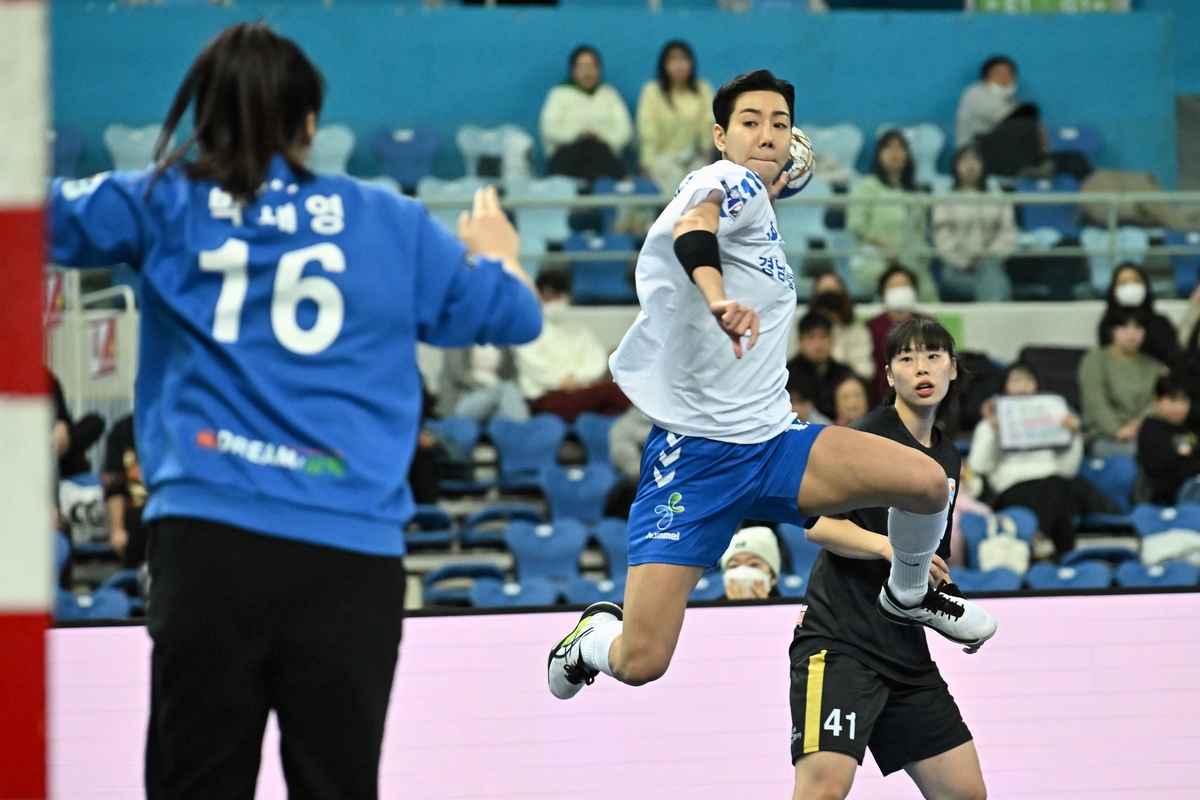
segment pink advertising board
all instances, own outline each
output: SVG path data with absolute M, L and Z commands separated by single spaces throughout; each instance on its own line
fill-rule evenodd
M 697 608 L 689 611 L 676 659 L 664 680 L 632 689 L 602 677 L 571 701 L 557 701 L 546 690 L 544 669 L 550 644 L 574 625 L 575 613 L 550 613 L 412 618 L 407 621 L 381 765 L 381 796 L 387 800 L 570 798 L 577 800 L 788 798 L 791 793 L 787 653 L 798 605 Z M 1036 800 L 1200 799 L 1200 593 L 995 599 L 986 601 L 1000 623 L 998 635 L 973 657 L 931 635 L 933 652 L 974 734 L 991 797 Z M 132 800 L 141 796 L 141 754 L 148 703 L 149 638 L 142 627 L 55 629 L 49 639 L 51 797 L 85 800 Z M 883 778 L 868 757 L 850 795 L 857 800 L 907 800 L 921 797 L 904 773 Z M 285 798 L 273 727 L 266 738 L 258 798 Z

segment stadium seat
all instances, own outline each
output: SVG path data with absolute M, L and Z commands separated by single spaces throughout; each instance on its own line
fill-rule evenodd
M 1119 545 L 1089 546 L 1085 544 L 1077 547 L 1062 556 L 1059 562 L 1059 566 L 1072 566 L 1087 561 L 1100 561 L 1112 564 L 1120 564 L 1126 561 L 1137 559 L 1136 541 L 1131 538 L 1131 547 L 1123 547 Z
M 1050 128 L 1049 133 L 1050 140 L 1049 145 L 1050 152 L 1078 152 L 1084 154 L 1093 163 L 1103 148 L 1104 143 L 1102 134 L 1097 126 L 1085 124 L 1084 125 Z
M 69 538 L 62 532 L 56 531 L 54 536 L 55 540 L 55 578 L 56 582 L 60 580 L 69 563 L 71 552 L 71 546 Z
M 560 417 L 549 414 L 538 414 L 523 422 L 494 417 L 487 426 L 488 436 L 496 447 L 500 471 L 499 483 L 502 490 L 541 489 L 540 471 L 557 466 L 557 456 L 567 431 L 567 425 Z
M 1068 204 L 1027 204 L 1020 207 L 1021 228 L 1029 232 L 1043 227 L 1054 228 L 1065 237 L 1078 237 L 1080 232 L 1074 222 L 1075 206 Z M 1019 178 L 1016 185 L 1017 191 L 1024 193 L 1047 192 L 1078 192 L 1079 188 L 1078 181 L 1067 175 L 1057 175 L 1053 179 Z
M 459 563 L 457 564 L 445 564 L 426 574 L 422 581 L 422 600 L 424 605 L 469 605 L 471 601 L 470 594 L 470 585 L 462 582 L 466 580 L 474 581 L 485 578 L 503 583 L 506 579 L 506 573 L 499 567 L 490 563 Z M 448 581 L 458 581 L 456 586 L 439 586 Z
M 1174 276 L 1175 292 L 1178 297 L 1188 298 L 1200 279 L 1200 255 L 1175 255 L 1171 257 Z M 1168 230 L 1165 235 L 1165 244 L 1171 246 L 1189 246 L 1194 247 L 1200 245 L 1200 233 L 1195 232 L 1183 233 L 1178 231 Z
M 445 180 L 433 177 L 425 177 L 418 182 L 416 196 L 421 202 L 434 201 L 452 201 L 457 204 L 452 207 L 429 208 L 429 214 L 451 233 L 457 233 L 457 220 L 462 211 L 471 209 L 474 196 L 477 190 L 487 185 L 485 180 L 469 176 L 455 180 Z
M 889 130 L 900 130 L 907 141 L 914 161 L 916 183 L 931 185 L 938 174 L 937 165 L 946 141 L 946 135 L 936 123 L 925 122 L 907 126 L 901 126 L 890 123 L 881 124 L 876 130 L 875 137 L 876 141 Z
M 1107 564 L 1097 561 L 1084 561 L 1072 566 L 1061 567 L 1043 563 L 1034 564 L 1025 577 L 1026 587 L 1036 590 L 1068 590 L 1108 588 L 1113 582 L 1113 571 Z
M 493 607 L 531 607 L 556 605 L 561 590 L 545 578 L 533 578 L 520 582 L 506 582 L 492 578 L 485 577 L 476 580 L 472 586 L 469 595 L 472 606 L 483 608 Z
M 435 505 L 418 505 L 409 523 L 405 526 L 404 535 L 406 543 L 411 546 L 449 546 L 456 540 L 453 518 L 442 509 Z
M 592 538 L 596 540 L 604 554 L 608 565 L 609 577 L 614 580 L 624 581 L 628 567 L 628 524 L 626 520 L 608 517 L 600 520 L 592 530 Z
M 777 533 L 782 542 L 787 554 L 787 558 L 783 573 L 802 577 L 806 583 L 814 563 L 822 548 L 806 539 L 803 527 L 784 523 L 779 523 Z
M 719 599 L 725 597 L 725 591 L 722 574 L 718 571 L 714 570 L 705 573 L 701 578 L 689 597 L 689 601 L 702 601 Z
M 815 175 L 833 182 L 846 182 L 857 176 L 857 163 L 865 141 L 862 131 L 856 126 L 850 123 L 843 123 L 831 126 L 819 126 L 808 122 L 797 126 L 802 129 L 811 141 L 816 158 Z
M 644 177 L 638 177 L 631 179 L 619 180 L 606 176 L 601 176 L 594 181 L 592 187 L 592 194 L 596 196 L 613 195 L 623 196 L 636 195 L 657 196 L 662 193 L 661 189 L 652 179 Z M 614 232 L 614 226 L 619 214 L 618 208 L 614 206 L 609 206 L 602 209 L 603 225 L 603 233 L 609 234 Z
M 312 171 L 319 174 L 328 174 L 343 175 L 347 174 L 347 166 L 355 145 L 355 135 L 348 126 L 341 124 L 333 124 L 319 128 L 317 132 L 308 155 L 306 166 Z
M 482 178 L 489 182 L 500 182 L 505 184 L 509 181 L 532 178 L 532 151 L 535 140 L 525 130 L 515 124 L 506 124 L 495 128 L 486 129 L 471 125 L 461 127 L 456 133 L 455 140 L 463 159 L 466 175 L 473 178 Z
M 1141 228 L 1129 227 L 1120 227 L 1116 233 L 1116 250 L 1112 250 L 1113 238 L 1107 229 L 1095 227 L 1085 227 L 1080 234 L 1080 243 L 1086 251 L 1092 286 L 1098 295 L 1103 295 L 1108 289 L 1115 265 L 1124 262 L 1143 263 L 1150 245 L 1148 233 Z
M 117 589 L 103 588 L 89 594 L 76 595 L 71 592 L 61 589 L 57 590 L 54 616 L 57 621 L 104 620 L 129 618 L 131 611 L 131 600 L 124 592 Z
M 585 411 L 578 416 L 573 425 L 574 432 L 583 445 L 589 465 L 596 464 L 611 465 L 608 440 L 609 432 L 616 418 Z
M 145 601 L 142 596 L 141 575 L 141 570 L 134 568 L 121 570 L 111 575 L 100 583 L 97 590 L 111 590 L 123 592 L 129 599 L 131 615 L 144 613 L 145 607 Z
M 424 427 L 438 435 L 449 440 L 461 451 L 463 456 L 473 462 L 473 453 L 481 434 L 481 428 L 478 422 L 469 417 L 456 415 L 439 419 L 429 419 L 424 422 Z M 457 495 L 483 492 L 495 486 L 495 481 L 472 479 L 444 478 L 439 481 L 439 490 L 444 493 Z
M 994 516 L 999 530 L 1009 530 L 1027 544 L 1031 543 L 1037 530 L 1038 521 L 1036 516 L 1029 508 L 1015 506 L 995 512 Z M 958 517 L 966 548 L 968 563 L 978 570 L 979 562 L 978 551 L 980 544 L 989 536 L 989 520 L 987 516 L 970 512 L 964 512 Z
M 465 519 L 462 526 L 462 542 L 464 546 L 497 545 L 505 545 L 504 532 L 510 522 L 518 520 L 522 520 L 536 524 L 544 521 L 542 513 L 532 505 L 521 503 L 492 504 L 472 514 Z
M 439 138 L 435 129 L 428 126 L 419 126 L 414 128 L 381 128 L 375 131 L 371 139 L 372 148 L 380 159 L 381 172 L 394 180 L 407 191 L 413 191 L 422 179 L 432 174 L 434 158 L 439 147 Z
M 623 581 L 616 581 L 609 579 L 595 581 L 582 577 L 575 577 L 567 581 L 563 589 L 563 595 L 567 603 L 574 605 L 589 605 L 593 603 L 605 601 L 619 604 L 623 602 L 625 585 Z
M 1039 389 L 1044 392 L 1059 394 L 1065 398 L 1069 406 L 1077 409 L 1081 407 L 1078 373 L 1079 365 L 1087 352 L 1087 348 L 1030 346 L 1021 349 L 1018 359 L 1034 368 L 1039 378 Z
M 808 575 L 785 574 L 778 579 L 777 589 L 782 597 L 804 597 L 809 581 Z
M 1131 504 L 1130 499 L 1133 486 L 1138 474 L 1138 466 L 1136 460 L 1129 456 L 1111 456 L 1106 458 L 1093 457 L 1084 459 L 1080 466 L 1079 475 L 1094 485 L 1126 513 L 1130 512 Z
M 398 182 L 386 174 L 372 177 L 359 179 L 364 184 L 378 186 L 396 194 L 402 194 L 402 187 Z
M 788 252 L 808 249 L 814 239 L 827 244 L 830 232 L 825 222 L 827 208 L 823 205 L 803 205 L 790 203 L 785 200 L 776 204 L 775 209 L 778 231 Z M 813 177 L 799 196 L 803 198 L 823 198 L 832 196 L 833 192 L 829 182 L 819 177 Z
M 1122 562 L 1116 569 L 1116 584 L 1122 587 L 1149 587 L 1194 586 L 1200 581 L 1200 567 L 1182 560 L 1172 560 L 1159 565 L 1149 566 L 1135 560 Z
M 1165 507 L 1146 504 L 1139 504 L 1130 515 L 1135 529 L 1140 537 L 1145 537 L 1174 530 L 1187 530 L 1200 532 L 1200 506 L 1192 504 Z
M 590 464 L 584 468 L 575 467 L 565 468 L 557 466 L 545 467 L 540 474 L 540 485 L 547 501 L 552 519 L 573 518 L 589 524 L 598 522 L 603 515 L 604 505 L 609 492 L 618 480 L 618 476 L 610 466 L 603 464 Z
M 79 165 L 85 146 L 85 139 L 83 133 L 74 128 L 65 126 L 54 130 L 53 135 L 53 177 L 78 178 Z
M 572 235 L 567 221 L 570 213 L 569 203 L 578 195 L 578 188 L 575 180 L 564 176 L 553 176 L 542 179 L 514 179 L 506 182 L 506 195 L 509 200 L 553 200 L 561 202 L 552 206 L 516 208 L 514 214 L 518 231 L 520 235 L 521 255 L 535 258 L 534 272 L 536 272 L 536 262 L 549 248 L 550 243 L 562 243 Z
M 1020 589 L 1024 578 L 1017 573 L 1007 568 L 1000 567 L 985 571 L 957 567 L 952 570 L 952 579 L 962 592 L 968 594 L 984 592 L 1014 592 Z
M 533 577 L 542 577 L 554 580 L 564 580 L 579 576 L 579 557 L 587 543 L 588 535 L 580 520 L 564 518 L 548 523 L 532 523 L 517 519 L 508 525 L 504 533 L 505 542 L 514 559 L 515 573 L 520 581 Z
M 612 261 L 590 260 L 571 260 L 570 267 L 572 275 L 571 302 L 576 305 L 603 304 L 637 304 L 637 293 L 626 277 L 630 259 L 617 259 Z M 626 235 L 612 234 L 601 236 L 590 234 L 576 233 L 567 238 L 562 245 L 565 252 L 590 253 L 617 252 L 628 253 L 636 250 L 634 238 Z
M 111 124 L 105 130 L 102 138 L 112 160 L 114 171 L 141 171 L 153 163 L 153 154 L 163 127 L 157 123 L 138 128 L 134 128 L 121 124 Z M 175 142 L 173 135 L 168 145 L 168 149 L 173 149 Z

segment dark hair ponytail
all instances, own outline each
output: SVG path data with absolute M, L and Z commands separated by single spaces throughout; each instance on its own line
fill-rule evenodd
M 279 153 L 302 179 L 312 174 L 291 155 L 296 145 L 303 145 L 308 114 L 319 114 L 323 103 L 324 78 L 294 42 L 273 32 L 264 22 L 234 24 L 217 35 L 196 58 L 174 98 L 155 149 L 156 178 L 177 162 L 195 145 L 198 151 L 195 160 L 185 164 L 191 178 L 212 180 L 239 200 L 252 201 L 264 182 L 272 155 Z M 168 154 L 169 142 L 189 105 L 194 105 L 194 132 L 182 145 Z

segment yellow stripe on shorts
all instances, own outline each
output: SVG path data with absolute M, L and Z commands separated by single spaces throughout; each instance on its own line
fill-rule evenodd
M 818 752 L 821 726 L 821 712 L 825 666 L 826 650 L 822 650 L 809 658 L 806 694 L 806 712 L 803 742 L 803 754 Z

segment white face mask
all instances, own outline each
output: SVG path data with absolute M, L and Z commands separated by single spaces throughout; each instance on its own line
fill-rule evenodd
M 1139 283 L 1128 283 L 1117 286 L 1114 290 L 1114 297 L 1118 304 L 1124 307 L 1139 307 L 1144 301 L 1147 294 L 1146 285 Z
M 771 578 L 770 574 L 756 567 L 745 565 L 731 568 L 725 571 L 723 577 L 724 583 L 728 585 L 733 582 L 740 582 L 748 591 L 756 583 L 761 583 L 769 592 Z
M 883 297 L 884 308 L 889 311 L 910 311 L 916 308 L 917 296 L 915 289 L 910 286 L 897 286 L 887 290 Z
M 989 90 L 1002 97 L 1009 98 L 1015 95 L 1017 87 L 1016 81 L 1008 86 L 989 82 L 985 84 Z
M 570 307 L 569 302 L 564 300 L 556 300 L 544 303 L 542 307 L 543 315 L 546 320 L 560 320 L 566 316 Z

